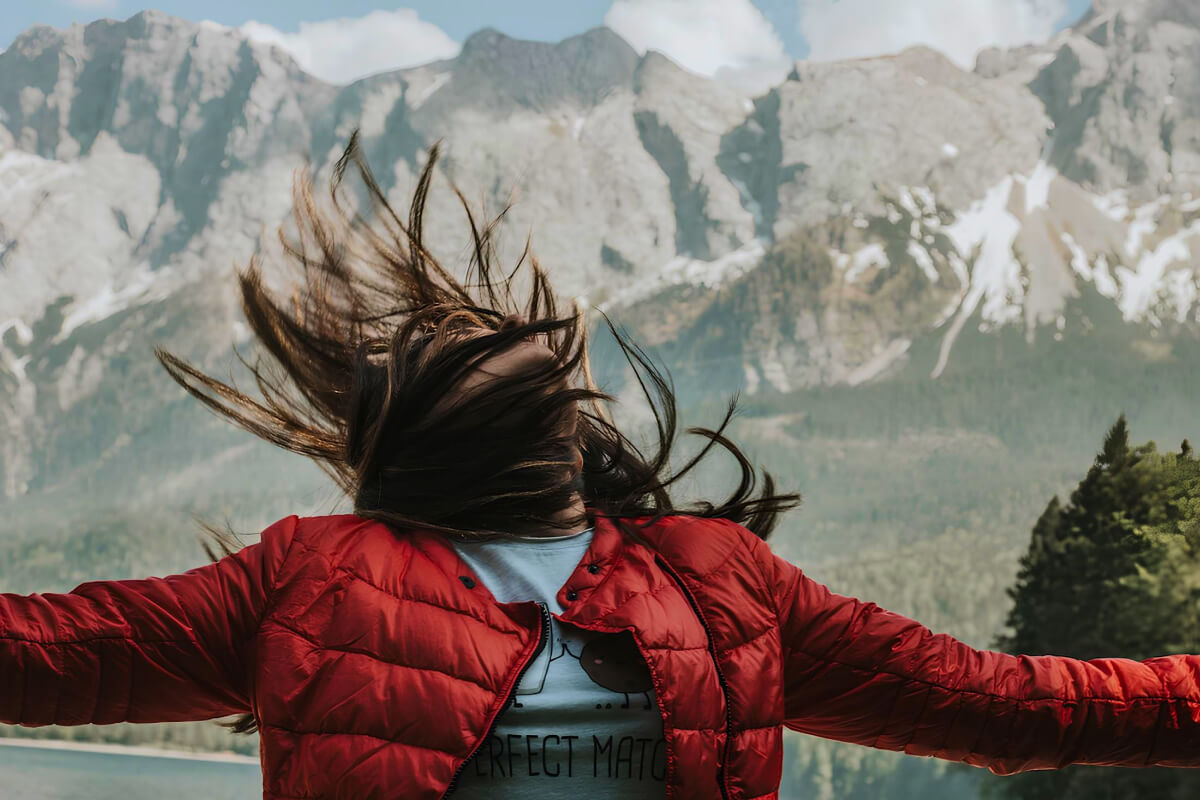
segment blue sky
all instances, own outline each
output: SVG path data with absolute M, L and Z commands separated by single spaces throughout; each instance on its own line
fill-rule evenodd
M 5 47 L 22 31 L 38 23 L 62 27 L 106 17 L 124 19 L 147 7 L 192 20 L 208 19 L 236 28 L 255 21 L 254 35 L 289 48 L 308 69 L 338 83 L 365 73 L 412 64 L 389 64 L 381 50 L 396 51 L 395 41 L 405 42 L 411 59 L 444 57 L 471 32 L 489 26 L 519 38 L 553 41 L 607 23 L 639 49 L 659 49 L 695 71 L 711 74 L 721 66 L 735 69 L 778 64 L 782 58 L 842 58 L 893 52 L 915 42 L 934 46 L 967 67 L 980 47 L 1042 39 L 1083 15 L 1090 0 L 506 0 L 413 0 L 396 4 L 365 0 L 204 0 L 161 0 L 148 7 L 143 0 L 0 0 L 0 45 Z M 302 24 L 341 18 L 344 36 L 332 36 L 333 27 L 309 27 L 304 35 Z M 375 11 L 391 14 L 354 26 L 352 21 Z M 374 37 L 375 56 L 355 56 L 372 50 L 370 42 L 362 44 L 354 37 Z

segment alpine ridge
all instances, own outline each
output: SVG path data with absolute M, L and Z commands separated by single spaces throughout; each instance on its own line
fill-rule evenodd
M 1195 328 L 1199 293 L 1193 265 L 1200 213 L 1200 25 L 1187 2 L 1101 2 L 1081 22 L 1044 44 L 983 53 L 970 73 L 921 46 L 885 57 L 828 63 L 797 62 L 785 81 L 756 98 L 681 68 L 656 51 L 640 56 L 610 29 L 598 28 L 556 43 L 519 41 L 490 28 L 470 36 L 457 57 L 334 87 L 304 73 L 285 52 L 213 23 L 195 23 L 151 11 L 62 30 L 35 26 L 0 54 L 0 422 L 0 490 L 9 499 L 120 457 L 131 437 L 117 426 L 100 433 L 72 412 L 82 403 L 162 414 L 176 391 L 147 358 L 152 343 L 166 343 L 205 366 L 220 362 L 245 336 L 233 294 L 231 267 L 270 247 L 272 230 L 286 218 L 294 169 L 308 160 L 322 179 L 355 127 L 385 187 L 401 205 L 432 142 L 445 141 L 443 171 L 492 212 L 512 201 L 501 251 L 515 258 L 527 233 L 562 291 L 627 319 L 651 342 L 718 359 L 749 394 L 883 379 L 905 363 L 913 340 L 935 336 L 940 353 L 928 373 L 934 380 L 952 364 L 962 330 L 1018 326 L 1030 341 L 1094 326 L 1080 299 L 1099 295 L 1130 324 L 1166 330 Z M 446 179 L 436 180 L 427 217 L 433 250 L 453 265 L 464 250 L 463 221 Z M 54 454 L 75 452 L 70 466 Z M 139 363 L 115 375 L 113 365 Z

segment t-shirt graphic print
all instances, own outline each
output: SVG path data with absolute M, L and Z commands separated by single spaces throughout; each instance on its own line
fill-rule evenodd
M 665 797 L 666 749 L 661 715 L 655 699 L 651 675 L 630 633 L 596 633 L 552 619 L 544 645 L 522 674 L 511 702 L 500 714 L 492 731 L 462 771 L 452 797 L 539 800 L 546 798 L 626 798 L 647 800 Z M 542 541 L 535 553 L 524 540 L 472 544 L 459 551 L 502 603 L 518 599 L 501 587 L 496 560 L 503 551 L 505 567 L 531 568 L 531 561 L 540 563 L 535 574 L 546 587 L 530 596 L 529 586 L 521 593 L 552 610 L 553 594 L 579 562 L 590 541 L 590 531 L 567 539 Z

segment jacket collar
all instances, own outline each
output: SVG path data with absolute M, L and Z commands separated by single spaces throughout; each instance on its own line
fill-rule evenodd
M 627 602 L 632 596 L 658 588 L 667 579 L 654 565 L 654 553 L 622 531 L 615 520 L 593 513 L 588 509 L 594 532 L 588 549 L 557 594 L 557 600 L 565 610 L 561 617 L 565 621 L 582 625 L 592 624 Z M 417 530 L 412 537 L 412 542 L 433 564 L 451 586 L 449 591 L 458 603 L 486 615 L 498 606 L 507 610 L 510 616 L 532 623 L 525 614 L 507 607 L 528 605 L 524 603 L 499 603 L 460 556 L 456 548 L 439 533 Z

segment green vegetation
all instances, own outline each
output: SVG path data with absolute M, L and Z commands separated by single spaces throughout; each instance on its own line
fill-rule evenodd
M 1139 435 L 1173 444 L 1200 436 L 1193 398 L 1200 396 L 1200 344 L 1194 337 L 1126 325 L 1104 299 L 1084 296 L 1069 309 L 1061 342 L 1041 328 L 1032 344 L 1017 328 L 979 333 L 976 320 L 966 325 L 943 375 L 929 378 L 942 339 L 940 330 L 913 342 L 906 358 L 885 379 L 853 387 L 816 387 L 775 394 L 764 384 L 755 395 L 743 392 L 731 435 L 788 490 L 803 491 L 805 504 L 787 516 L 771 540 L 775 550 L 839 593 L 862 597 L 979 647 L 993 646 L 1013 605 L 1005 590 L 1014 582 L 1032 530 L 1051 496 L 1067 497 L 1084 477 L 1101 434 L 1123 412 Z M 90 425 L 128 430 L 132 440 L 82 482 L 58 471 L 54 484 L 7 505 L 0 519 L 0 589 L 10 592 L 65 591 L 85 580 L 168 574 L 204 563 L 192 515 L 252 533 L 288 513 L 317 514 L 346 510 L 324 477 L 306 460 L 276 450 L 214 419 L 189 397 L 171 399 L 170 425 L 108 407 Z M 798 736 L 789 735 L 781 796 L 800 798 L 923 798 L 961 800 L 990 777 L 982 770 Z M 731 322 L 708 330 L 706 342 L 663 345 L 654 355 L 665 360 L 681 391 L 681 425 L 715 426 L 741 378 L 742 332 Z M 2 735 L 31 735 L 256 752 L 257 740 L 202 724 L 0 730 Z M 719 455 L 679 491 L 680 497 L 722 497 L 730 490 L 733 464 Z M 620 387 L 620 364 L 597 336 L 597 378 L 625 400 L 637 396 Z M 50 472 L 72 461 L 87 465 L 89 453 L 73 447 L 58 454 Z M 700 443 L 696 437 L 684 437 L 676 464 Z M 1162 653 L 1185 644 L 1164 642 Z M 1125 655 L 1115 645 L 1104 655 Z
M 180 510 L 127 512 L 110 507 L 88 519 L 41 520 L 36 535 L 0 537 L 0 585 L 6 591 L 19 593 L 65 591 L 87 580 L 135 578 L 179 572 L 204 563 L 207 559 L 196 535 L 189 533 L 189 517 Z M 0 724 L 0 736 L 146 746 L 195 751 L 231 751 L 247 755 L 258 755 L 257 736 L 235 736 L 212 721 L 164 724 L 132 724 L 26 727 Z M 221 518 L 214 509 L 208 518 L 219 523 Z
M 1007 620 L 1012 632 L 1000 638 L 996 645 L 1012 653 L 1064 655 L 1084 659 L 1120 656 L 1139 660 L 1172 653 L 1200 653 L 1200 463 L 1186 441 L 1177 453 L 1160 453 L 1153 442 L 1137 447 L 1130 446 L 1126 420 L 1122 417 L 1110 430 L 1091 468 L 1065 504 L 1053 497 L 1034 527 L 1028 552 L 1022 558 L 1016 586 L 1009 592 L 1015 604 Z M 1020 774 L 989 785 L 989 794 L 1025 800 L 1092 798 L 1195 797 L 1200 791 L 1200 779 L 1190 770 L 1071 767 L 1060 771 Z
M 1013 583 L 1031 531 L 1052 495 L 1066 496 L 1083 479 L 1101 435 L 1123 411 L 1134 428 L 1161 441 L 1177 443 L 1200 432 L 1193 399 L 1200 395 L 1200 348 L 1194 337 L 1125 324 L 1103 299 L 1086 295 L 1067 309 L 1068 323 L 1060 341 L 1041 328 L 1031 343 L 1019 328 L 985 332 L 969 322 L 957 342 L 948 369 L 936 380 L 929 378 L 942 337 L 936 333 L 914 341 L 905 363 L 885 380 L 858 386 L 814 387 L 779 395 L 766 390 L 743 396 L 733 436 L 787 488 L 804 492 L 804 505 L 786 517 L 773 538 L 773 548 L 835 591 L 868 599 L 978 647 L 990 647 L 1002 631 L 1012 602 L 1005 592 Z M 990 777 L 986 771 L 796 736 L 788 738 L 783 797 L 957 799 L 972 795 L 965 788 Z M 732 388 L 700 399 L 694 391 L 683 424 L 714 425 Z M 730 470 L 712 469 L 696 486 L 695 494 L 718 493 L 729 484 Z M 671 362 L 672 350 L 658 351 L 686 386 L 689 364 Z M 738 353 L 738 341 L 731 337 L 723 353 Z M 705 367 L 715 373 L 723 366 L 720 360 Z

